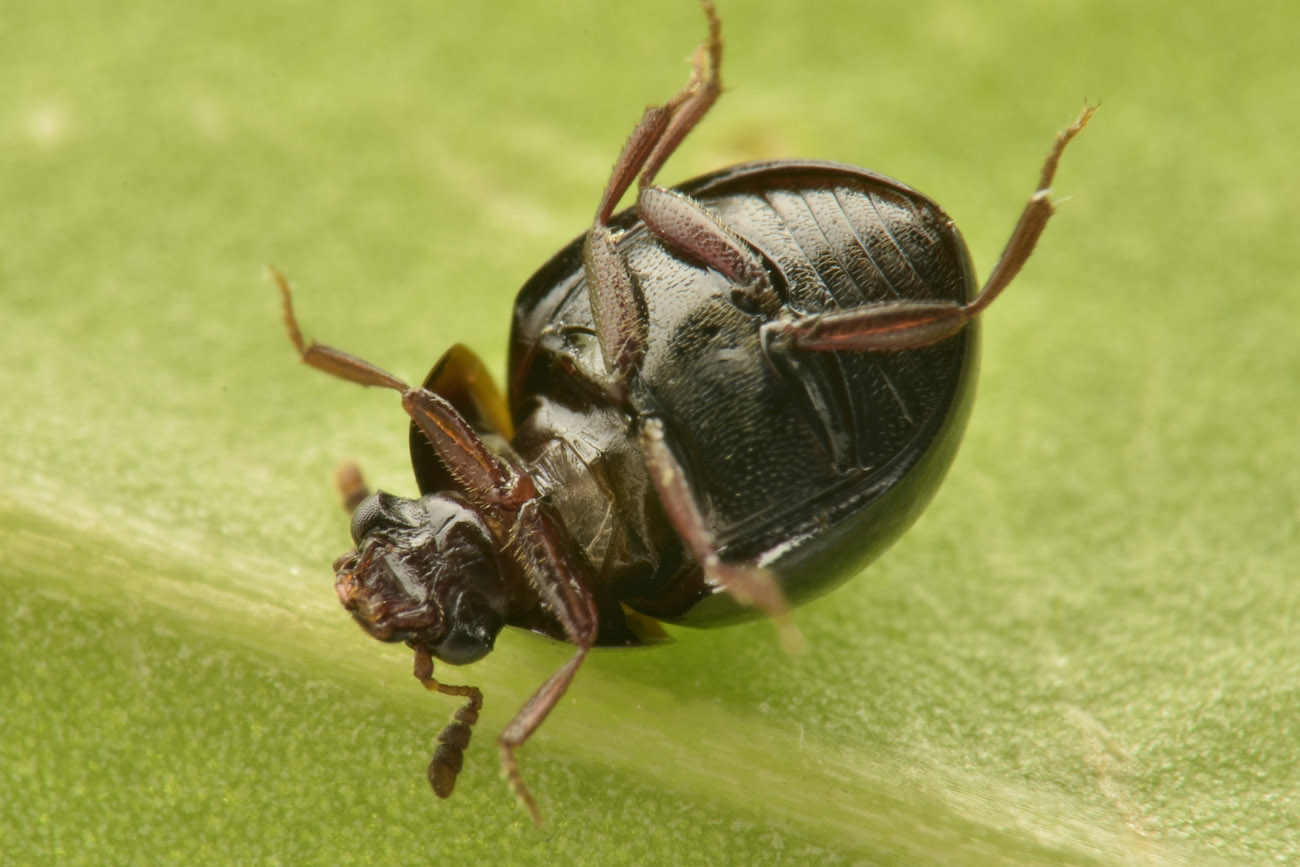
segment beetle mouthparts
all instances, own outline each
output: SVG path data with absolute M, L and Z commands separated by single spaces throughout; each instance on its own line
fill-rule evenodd
M 349 611 L 355 611 L 360 601 L 361 589 L 357 576 L 361 558 L 358 552 L 352 551 L 339 557 L 333 565 L 336 576 L 334 588 L 342 605 Z

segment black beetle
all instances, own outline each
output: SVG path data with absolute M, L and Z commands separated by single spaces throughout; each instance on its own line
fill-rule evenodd
M 507 401 L 470 350 L 453 345 L 417 389 L 364 360 L 301 338 L 287 282 L 276 272 L 289 334 L 304 362 L 346 380 L 396 389 L 411 420 L 411 451 L 420 499 L 368 492 L 354 467 L 340 477 L 357 548 L 334 563 L 340 601 L 371 636 L 414 648 L 416 677 L 429 689 L 467 699 L 440 737 L 428 774 L 438 796 L 450 795 L 483 698 L 475 687 L 447 685 L 433 678 L 433 657 L 458 666 L 484 657 L 507 624 L 571 642 L 578 650 L 525 704 L 498 739 L 505 776 L 536 821 L 540 815 L 519 774 L 515 754 L 558 702 L 591 647 L 648 644 L 664 637 L 657 623 L 716 626 L 760 612 L 776 617 L 789 639 L 788 606 L 821 594 L 858 571 L 904 533 L 930 499 L 953 458 L 972 403 L 978 346 L 976 318 L 1008 285 L 1028 258 L 1054 209 L 1046 193 L 1063 150 L 1091 116 L 1091 107 L 1056 138 L 1030 200 L 988 282 L 978 291 L 965 242 L 940 206 L 909 187 L 866 170 L 827 162 L 777 161 L 736 166 L 669 190 L 652 183 L 659 169 L 720 94 L 721 31 L 710 0 L 702 0 L 710 29 L 685 88 L 665 104 L 647 109 L 616 162 L 591 228 L 535 273 L 515 303 Z M 615 216 L 614 208 L 635 179 L 640 190 L 636 206 Z

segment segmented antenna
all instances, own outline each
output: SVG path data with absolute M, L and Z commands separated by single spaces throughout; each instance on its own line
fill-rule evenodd
M 454 715 L 453 720 L 442 730 L 437 739 L 438 745 L 435 750 L 428 769 L 428 778 L 435 794 L 440 798 L 447 798 L 452 794 L 457 776 L 463 767 L 463 754 L 471 739 L 473 725 L 477 722 L 482 705 L 482 694 L 478 687 L 442 684 L 433 677 L 433 661 L 428 651 L 416 648 L 415 652 L 414 675 L 427 689 L 448 695 L 464 697 L 468 700 Z

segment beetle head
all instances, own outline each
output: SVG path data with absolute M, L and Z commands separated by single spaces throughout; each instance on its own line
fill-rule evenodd
M 352 515 L 352 536 L 358 548 L 335 561 L 335 589 L 344 607 L 371 636 L 387 642 L 406 642 L 450 664 L 467 664 L 487 655 L 504 623 L 506 592 L 495 541 L 479 513 L 455 493 L 430 494 L 416 501 L 378 492 L 364 499 Z

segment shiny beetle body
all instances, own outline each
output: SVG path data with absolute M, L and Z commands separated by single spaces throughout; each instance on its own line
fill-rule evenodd
M 853 575 L 903 533 L 928 502 L 951 462 L 971 407 L 977 364 L 977 322 L 944 342 L 902 353 L 789 353 L 765 344 L 763 326 L 771 321 L 901 298 L 965 302 L 977 289 L 965 244 L 947 216 L 931 200 L 902 184 L 854 167 L 823 163 L 784 161 L 734 167 L 683 185 L 681 189 L 714 213 L 765 259 L 779 308 L 751 309 L 731 298 L 729 282 L 715 271 L 684 258 L 647 230 L 631 209 L 611 221 L 625 232 L 618 248 L 640 279 L 650 325 L 646 355 L 632 391 L 633 418 L 575 385 L 570 368 L 597 374 L 603 365 L 593 330 L 579 238 L 527 282 L 516 302 L 509 367 L 509 405 L 515 429 L 513 446 L 530 465 L 548 464 L 549 495 L 565 503 L 566 526 L 578 538 L 611 600 L 652 618 L 694 626 L 720 625 L 756 612 L 706 580 L 660 509 L 638 449 L 623 447 L 640 414 L 662 417 L 673 453 L 684 467 L 722 558 L 767 566 L 793 605 L 814 597 Z M 432 462 L 427 441 L 417 435 L 411 444 L 418 478 Z
M 978 352 L 978 317 L 1020 271 L 1054 211 L 1046 193 L 1065 146 L 1089 119 L 1091 108 L 1056 138 L 1032 195 L 991 276 L 979 288 L 963 239 L 939 206 L 915 190 L 869 171 L 828 162 L 782 161 L 736 166 L 669 190 L 654 184 L 655 174 L 720 94 L 721 33 L 711 2 L 701 0 L 710 26 L 687 86 L 667 103 L 647 109 L 616 162 L 591 226 L 530 278 L 516 300 L 505 398 L 470 349 L 453 345 L 417 389 L 361 358 L 302 338 L 287 281 L 275 271 L 290 337 L 304 362 L 344 380 L 396 390 L 411 421 L 411 455 L 421 496 L 413 500 L 368 490 L 353 464 L 338 476 L 356 547 L 335 562 L 335 589 L 343 605 L 371 636 L 413 648 L 415 675 L 426 688 L 465 699 L 435 749 L 428 776 L 439 797 L 450 795 L 483 700 L 480 690 L 435 679 L 434 660 L 461 666 L 483 657 L 507 624 L 575 644 L 575 653 L 525 704 L 497 739 L 506 779 L 538 822 L 541 816 L 518 771 L 516 753 L 555 707 L 592 647 L 649 644 L 665 638 L 659 622 L 696 626 L 723 625 L 757 613 L 774 617 L 788 645 L 799 641 L 788 609 L 854 575 L 905 531 L 929 500 L 952 461 L 972 403 Z M 616 215 L 617 203 L 635 182 L 636 205 Z

